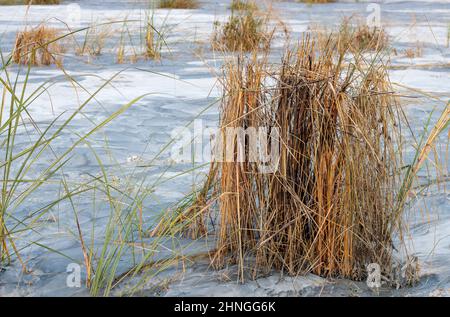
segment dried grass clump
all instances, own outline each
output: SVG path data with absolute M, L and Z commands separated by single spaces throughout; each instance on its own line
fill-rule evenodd
M 389 48 L 389 37 L 382 27 L 370 27 L 360 21 L 353 24 L 351 22 L 353 18 L 344 18 L 337 31 L 335 32 L 328 30 L 322 26 L 318 25 L 311 25 L 309 28 L 316 38 L 319 46 L 325 48 L 330 45 L 334 45 L 339 52 L 348 52 L 354 54 L 364 53 L 370 51 L 381 51 Z
M 57 64 L 57 65 L 61 63 L 61 54 L 63 50 L 62 46 L 57 41 L 59 33 L 58 30 L 42 25 L 36 28 L 22 31 L 17 34 L 13 52 L 13 61 L 18 64 L 30 64 L 34 66 Z
M 260 49 L 266 49 L 270 46 L 270 42 L 274 32 L 269 32 L 267 17 L 260 17 L 249 11 L 245 11 L 237 14 L 232 14 L 227 22 L 222 25 L 218 22 L 215 23 L 215 28 L 212 40 L 212 46 L 214 50 L 229 51 L 250 51 Z
M 343 66 L 344 51 L 337 55 L 333 44 L 321 50 L 316 42 L 307 36 L 297 49 L 286 52 L 280 67 L 275 68 L 264 59 L 253 58 L 227 63 L 224 73 L 224 95 L 221 113 L 222 149 L 223 158 L 231 150 L 234 160 L 219 163 L 218 175 L 220 204 L 220 216 L 217 251 L 213 259 L 214 265 L 221 266 L 231 262 L 238 264 L 242 281 L 248 268 L 252 268 L 254 273 L 269 273 L 273 268 L 292 274 L 313 272 L 322 276 L 346 277 L 360 280 L 366 277 L 366 266 L 370 263 L 378 263 L 386 276 L 392 272 L 392 238 L 399 221 L 396 203 L 396 175 L 398 158 L 395 147 L 397 138 L 396 121 L 396 101 L 392 95 L 385 67 L 380 61 L 366 61 L 357 57 L 350 66 Z M 247 138 L 226 138 L 224 134 L 229 127 L 243 129 L 265 127 L 271 132 L 277 127 L 279 134 L 278 148 L 280 152 L 277 168 L 272 173 L 262 173 L 257 163 L 248 161 L 238 162 L 239 153 L 249 153 L 252 145 Z M 267 132 L 268 144 L 276 144 L 272 134 Z
M 404 53 L 405 57 L 413 59 L 412 58 L 422 57 L 423 53 L 423 46 L 421 43 L 417 42 L 416 46 L 408 49 L 404 50 Z
M 349 19 L 344 19 L 340 27 L 339 33 L 335 37 L 335 39 L 338 43 L 338 48 L 341 52 L 349 49 L 352 52 L 361 52 L 369 50 L 373 50 L 374 51 L 386 49 L 389 45 L 389 38 L 385 31 L 380 27 L 370 27 L 365 24 L 359 24 L 355 26 L 351 26 Z
M 230 8 L 232 11 L 239 10 L 254 11 L 258 10 L 258 7 L 255 1 L 247 0 L 246 1 L 240 0 L 233 0 L 231 4 Z
M 420 57 L 422 56 L 422 52 L 420 48 L 409 48 L 404 51 L 404 56 L 411 59 L 414 58 Z
M 161 0 L 159 4 L 159 8 L 166 9 L 195 9 L 199 7 L 199 5 L 198 1 L 194 0 Z

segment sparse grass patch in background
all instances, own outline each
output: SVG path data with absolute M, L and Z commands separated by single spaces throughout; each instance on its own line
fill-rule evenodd
M 344 19 L 341 25 L 337 38 L 339 50 L 347 50 L 348 48 L 353 52 L 361 52 L 371 50 L 382 50 L 388 48 L 389 44 L 389 38 L 383 28 L 379 27 L 370 27 L 365 24 L 359 23 L 355 26 L 351 24 L 349 19 Z
M 86 29 L 85 34 L 83 38 L 83 42 L 80 44 L 77 43 L 76 54 L 81 56 L 85 55 L 92 56 L 98 56 L 102 55 L 104 49 L 107 41 L 111 36 L 113 32 L 111 25 L 106 24 L 100 25 L 96 23 L 92 23 L 90 27 Z
M 34 5 L 55 5 L 60 4 L 60 0 L 0 0 L 0 5 Z
M 126 22 L 122 30 L 116 56 L 116 62 L 120 64 L 127 62 L 133 63 L 141 59 L 160 60 L 163 47 L 167 45 L 165 39 L 169 30 L 166 23 L 168 15 L 161 24 L 157 26 L 154 21 L 153 13 L 147 12 L 144 24 L 140 26 L 139 38 L 137 44 L 130 31 Z
M 157 30 L 155 26 L 153 16 L 148 16 L 146 21 L 145 36 L 145 57 L 149 59 L 158 60 L 161 58 L 161 52 L 163 45 L 165 41 L 164 39 L 164 35 L 162 34 L 162 30 Z
M 17 34 L 13 52 L 13 61 L 18 64 L 29 64 L 35 66 L 57 64 L 61 63 L 61 54 L 63 50 L 62 47 L 57 40 L 59 32 L 55 29 L 42 25 L 35 28 L 27 29 Z
M 237 10 L 241 10 L 254 11 L 258 10 L 258 7 L 254 0 L 233 0 L 231 4 L 230 8 L 232 11 Z
M 199 4 L 197 0 L 160 0 L 159 4 L 159 8 L 164 9 L 195 9 L 199 7 Z
M 360 21 L 353 24 L 350 18 L 344 18 L 341 23 L 337 32 L 332 32 L 319 26 L 313 26 L 312 29 L 314 34 L 318 40 L 318 45 L 324 48 L 330 45 L 334 45 L 339 52 L 363 53 L 370 51 L 381 51 L 389 48 L 389 37 L 382 27 L 370 27 Z
M 422 50 L 423 45 L 421 43 L 417 42 L 416 46 L 412 47 L 414 48 L 409 48 L 404 51 L 404 55 L 408 58 L 414 58 L 421 57 L 423 53 Z
M 260 49 L 266 49 L 270 46 L 270 42 L 274 31 L 270 32 L 268 28 L 268 17 L 261 17 L 249 11 L 244 11 L 241 13 L 232 14 L 229 18 L 223 25 L 219 22 L 215 22 L 212 40 L 212 45 L 213 49 L 221 51 L 250 51 Z

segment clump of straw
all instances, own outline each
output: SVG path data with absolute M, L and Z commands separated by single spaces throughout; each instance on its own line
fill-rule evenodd
M 255 1 L 247 0 L 248 1 L 238 0 L 233 0 L 230 7 L 231 11 L 240 10 L 254 11 L 258 10 L 258 7 Z
M 349 19 L 344 19 L 340 27 L 340 30 L 338 34 L 335 38 L 339 42 L 338 48 L 341 50 L 349 50 L 353 52 L 371 51 L 379 51 L 388 48 L 389 44 L 389 37 L 382 27 L 370 26 L 360 23 L 352 26 Z
M 159 4 L 159 8 L 168 9 L 195 9 L 199 7 L 198 1 L 194 0 L 161 0 Z
M 370 263 L 378 263 L 385 274 L 390 274 L 392 265 L 392 238 L 399 222 L 396 211 L 396 175 L 398 160 L 396 149 L 396 101 L 392 95 L 385 67 L 380 60 L 368 62 L 357 57 L 350 65 L 344 63 L 344 51 L 337 53 L 334 45 L 319 49 L 315 41 L 307 36 L 296 49 L 287 51 L 280 66 L 275 68 L 264 58 L 251 57 L 227 64 L 224 73 L 225 89 L 221 114 L 222 147 L 224 157 L 231 152 L 234 159 L 218 163 L 220 208 L 217 251 L 213 261 L 218 267 L 230 262 L 238 264 L 242 281 L 247 267 L 254 268 L 253 272 L 269 272 L 275 268 L 293 274 L 313 272 L 319 275 L 363 279 L 366 275 L 366 266 Z M 251 140 L 234 135 L 230 138 L 225 132 L 229 127 L 244 129 L 266 127 L 268 131 L 278 129 L 278 139 L 274 141 L 272 133 L 267 132 L 268 144 L 275 144 L 279 152 L 275 171 L 263 174 L 258 163 L 237 159 L 241 156 L 251 152 Z
M 56 64 L 60 64 L 61 60 L 61 54 L 63 50 L 62 46 L 57 42 L 59 32 L 55 29 L 41 25 L 39 27 L 22 31 L 17 34 L 13 52 L 13 61 L 18 64 L 29 64 L 36 66 Z
M 218 22 L 215 23 L 214 27 L 215 27 L 212 39 L 212 46 L 214 50 L 229 51 L 250 51 L 262 48 L 267 50 L 274 32 L 269 30 L 268 25 L 268 17 L 261 17 L 249 10 L 245 10 L 238 13 L 233 13 L 223 25 Z

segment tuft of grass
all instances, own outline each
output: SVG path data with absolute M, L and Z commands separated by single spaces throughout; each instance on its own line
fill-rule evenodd
M 325 48 L 330 45 L 332 45 L 341 52 L 349 52 L 354 54 L 359 53 L 363 53 L 369 51 L 381 51 L 389 48 L 389 37 L 382 27 L 370 27 L 360 22 L 352 24 L 350 18 L 344 18 L 341 23 L 337 32 L 329 32 L 319 27 L 314 27 L 316 35 L 318 39 L 318 45 Z
M 38 28 L 26 29 L 17 34 L 13 51 L 13 61 L 18 64 L 29 64 L 35 66 L 56 64 L 60 65 L 61 59 L 62 47 L 57 40 L 59 35 L 59 31 L 41 24 Z
M 349 46 L 352 52 L 360 52 L 370 50 L 374 51 L 381 50 L 388 48 L 389 44 L 389 38 L 385 31 L 380 27 L 370 27 L 365 24 L 359 24 L 355 26 L 351 26 L 349 19 L 344 19 L 340 27 L 338 36 L 339 44 L 341 50 L 346 50 L 346 47 Z
M 117 49 L 116 58 L 116 62 L 120 64 L 124 63 L 127 61 L 134 63 L 140 58 L 160 61 L 163 47 L 169 48 L 165 40 L 169 29 L 167 26 L 167 16 L 160 25 L 157 26 L 154 21 L 154 17 L 153 12 L 147 12 L 143 25 L 140 25 L 140 35 L 139 46 L 135 42 L 127 24 L 127 22 L 125 22 L 121 32 L 120 41 Z M 128 49 L 125 48 L 125 44 L 128 44 Z
M 250 51 L 258 49 L 265 49 L 269 48 L 274 31 L 270 32 L 268 28 L 268 24 L 267 17 L 258 17 L 249 11 L 245 11 L 237 14 L 233 13 L 223 25 L 219 22 L 215 22 L 214 31 L 212 38 L 212 45 L 213 49 L 225 51 Z
M 0 165 L 0 172 L 2 176 L 0 183 L 0 262 L 7 265 L 17 258 L 27 272 L 26 264 L 22 259 L 20 251 L 30 245 L 35 244 L 57 253 L 59 252 L 33 241 L 21 241 L 21 248 L 17 247 L 16 241 L 23 235 L 31 231 L 36 231 L 40 220 L 55 207 L 64 202 L 70 202 L 73 206 L 73 198 L 96 188 L 91 181 L 80 184 L 68 184 L 63 171 L 75 150 L 80 144 L 84 144 L 88 138 L 108 124 L 124 111 L 140 99 L 135 99 L 110 115 L 96 125 L 90 126 L 89 130 L 80 134 L 74 133 L 74 139 L 69 142 L 66 147 L 56 153 L 52 145 L 63 137 L 65 131 L 70 130 L 70 124 L 77 118 L 81 117 L 82 110 L 119 74 L 115 75 L 94 92 L 76 109 L 65 117 L 61 114 L 44 126 L 38 125 L 30 113 L 29 109 L 37 98 L 47 92 L 53 83 L 44 82 L 33 91 L 29 91 L 28 84 L 31 67 L 29 63 L 26 73 L 11 77 L 8 70 L 9 63 L 4 62 L 2 54 L 3 65 L 0 86 L 2 93 L 0 105 L 0 151 L 2 158 Z M 23 217 L 19 217 L 29 200 L 40 191 L 48 189 L 54 189 L 55 184 L 60 184 L 64 189 L 64 193 L 48 199 L 36 206 L 27 206 L 27 214 Z M 81 240 L 87 268 L 89 261 L 84 243 Z M 17 84 L 21 78 L 25 78 L 21 85 Z M 77 221 L 78 230 L 81 232 Z
M 418 42 L 417 43 L 415 47 L 406 49 L 404 52 L 405 57 L 413 59 L 412 58 L 422 57 L 421 56 L 423 55 L 422 48 L 422 44 Z
M 90 27 L 86 29 L 85 34 L 83 38 L 83 42 L 80 44 L 77 43 L 78 46 L 76 50 L 76 54 L 82 56 L 86 55 L 95 57 L 102 55 L 105 47 L 108 40 L 111 36 L 113 32 L 111 25 L 107 24 L 102 24 L 92 23 Z
M 195 9 L 199 7 L 199 4 L 197 0 L 160 0 L 159 4 L 159 8 L 164 9 Z
M 156 29 L 153 19 L 153 16 L 148 16 L 147 18 L 145 32 L 145 57 L 149 59 L 158 60 L 161 58 L 161 51 L 165 43 L 164 36 L 160 31 Z
M 231 4 L 230 9 L 233 11 L 237 10 L 237 11 L 241 10 L 252 11 L 257 11 L 258 9 L 258 7 L 255 1 L 247 0 L 233 0 Z
M 418 263 L 405 265 L 408 276 L 399 283 L 393 241 L 394 236 L 399 238 L 397 247 L 408 253 L 404 243 L 405 234 L 404 211 L 417 174 L 428 157 L 439 135 L 448 129 L 450 107 L 448 103 L 432 130 L 426 126 L 412 162 L 403 167 L 403 148 L 402 125 L 410 126 L 396 99 L 380 50 L 371 59 L 350 48 L 336 50 L 337 42 L 329 40 L 325 47 L 307 35 L 296 49 L 287 49 L 280 64 L 269 63 L 267 55 L 261 57 L 255 53 L 247 57 L 241 55 L 225 64 L 222 82 L 224 87 L 221 111 L 218 161 L 209 177 L 216 181 L 214 199 L 219 200 L 218 227 L 213 229 L 218 239 L 215 253 L 212 257 L 212 264 L 219 268 L 234 262 L 239 267 L 239 281 L 250 273 L 254 279 L 261 273 L 266 274 L 275 269 L 294 275 L 310 272 L 326 277 L 342 277 L 360 280 L 367 278 L 367 264 L 376 262 L 393 285 L 410 285 L 417 282 Z M 276 169 L 266 173 L 261 173 L 261 165 L 266 166 L 265 155 L 275 149 L 280 152 L 275 161 L 269 163 Z M 261 136 L 267 139 L 265 148 L 247 132 L 261 127 L 266 128 Z M 256 143 L 263 156 L 252 162 L 248 157 Z M 230 127 L 244 133 L 235 132 L 229 135 Z
M 388 277 L 392 272 L 392 237 L 400 221 L 396 212 L 399 159 L 397 148 L 399 138 L 397 101 L 393 95 L 385 66 L 379 58 L 369 61 L 357 55 L 350 66 L 344 64 L 345 51 L 336 51 L 333 45 L 323 48 L 307 36 L 297 48 L 287 50 L 279 67 L 269 63 L 267 58 L 258 58 L 257 54 L 226 63 L 224 74 L 224 93 L 221 111 L 221 158 L 232 152 L 234 159 L 218 163 L 219 226 L 217 230 L 218 242 L 213 263 L 220 267 L 231 261 L 240 267 L 239 279 L 243 282 L 248 268 L 256 277 L 259 272 L 268 273 L 274 268 L 294 275 L 309 272 L 328 277 L 345 277 L 359 280 L 366 277 L 366 264 L 377 262 Z M 269 131 L 278 130 L 278 140 L 268 131 L 264 136 L 279 152 L 279 158 L 272 164 L 276 168 L 271 172 L 262 174 L 258 162 L 237 159 L 242 153 L 249 154 L 254 141 L 238 136 L 225 134 L 229 128 L 249 129 L 264 127 Z

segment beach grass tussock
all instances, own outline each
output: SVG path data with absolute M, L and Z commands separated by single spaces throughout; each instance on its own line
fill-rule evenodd
M 258 7 L 255 1 L 249 0 L 233 0 L 231 4 L 230 8 L 232 11 L 239 10 L 254 11 L 258 10 Z
M 270 31 L 268 24 L 268 16 L 259 16 L 251 11 L 245 10 L 237 13 L 233 13 L 225 23 L 215 22 L 212 40 L 212 45 L 213 49 L 221 51 L 250 51 L 258 49 L 266 50 L 269 46 L 275 30 Z
M 344 19 L 340 27 L 340 31 L 336 36 L 339 46 L 338 46 L 340 50 L 347 50 L 347 46 L 353 52 L 374 51 L 386 49 L 389 45 L 389 38 L 388 36 L 382 27 L 371 27 L 365 24 L 360 23 L 356 25 L 352 25 L 349 19 Z
M 392 273 L 392 237 L 399 225 L 398 206 L 396 202 L 396 172 L 399 167 L 396 149 L 397 131 L 397 103 L 392 94 L 385 66 L 381 61 L 369 61 L 356 57 L 350 67 L 343 62 L 346 52 L 336 53 L 335 46 L 321 47 L 308 35 L 295 50 L 287 50 L 280 66 L 275 68 L 264 58 L 251 57 L 227 63 L 224 72 L 224 95 L 221 109 L 222 157 L 232 152 L 232 159 L 218 163 L 219 224 L 217 249 L 212 262 L 219 267 L 231 263 L 239 264 L 241 281 L 249 267 L 254 274 L 278 269 L 293 275 L 310 272 L 327 277 L 344 277 L 360 280 L 366 277 L 366 266 L 370 263 L 378 263 L 387 277 Z M 278 130 L 276 140 L 272 133 L 266 132 L 271 149 L 278 149 L 279 153 L 273 172 L 261 173 L 259 163 L 237 159 L 243 153 L 250 153 L 252 142 L 246 137 L 224 135 L 228 128 L 251 128 L 267 127 L 266 131 Z
M 333 45 L 340 52 L 345 52 L 353 54 L 357 54 L 376 51 L 380 52 L 389 48 L 389 37 L 382 27 L 369 26 L 359 21 L 352 23 L 352 18 L 344 18 L 340 24 L 336 32 L 327 30 L 327 29 L 319 25 L 311 25 L 310 28 L 311 33 L 315 36 L 319 45 L 324 48 Z
M 161 0 L 159 3 L 159 8 L 164 9 L 195 9 L 199 7 L 199 4 L 197 0 Z
M 13 51 L 13 61 L 18 64 L 29 64 L 34 66 L 38 66 L 56 64 L 61 64 L 61 53 L 63 52 L 63 48 L 57 40 L 59 33 L 56 29 L 42 25 L 35 28 L 23 30 L 17 34 Z

